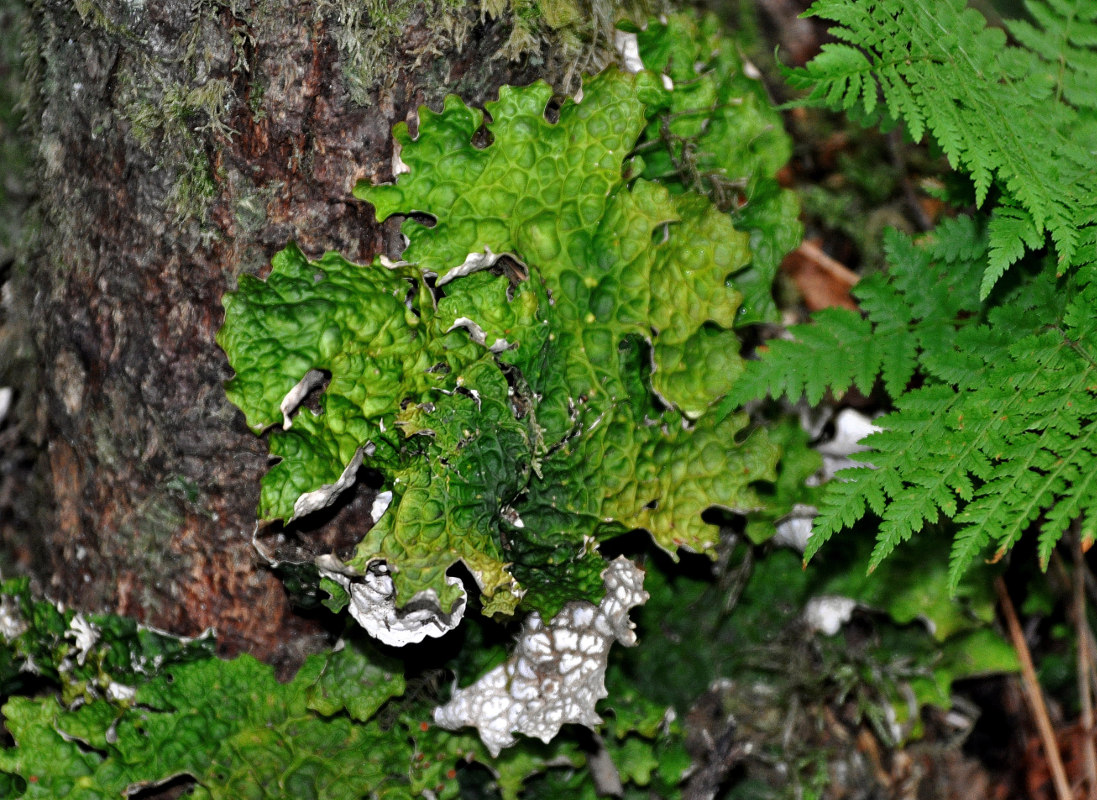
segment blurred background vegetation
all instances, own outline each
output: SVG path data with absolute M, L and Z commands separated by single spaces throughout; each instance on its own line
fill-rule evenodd
M 675 709 L 679 735 L 662 751 L 642 750 L 627 756 L 634 771 L 691 763 L 686 795 L 701 797 L 710 785 L 723 798 L 1052 798 L 1046 763 L 1017 677 L 1018 653 L 1003 624 L 993 580 L 1001 577 L 1021 618 L 1026 646 L 1033 653 L 1062 751 L 1078 770 L 1080 687 L 1094 675 L 1079 675 L 1078 646 L 1088 635 L 1096 583 L 1087 558 L 1066 548 L 1043 575 L 1029 552 L 971 574 L 955 602 L 944 590 L 946 546 L 924 537 L 867 578 L 864 569 L 871 530 L 829 548 L 805 571 L 796 552 L 773 542 L 756 543 L 735 520 L 725 520 L 721 560 L 714 566 L 698 558 L 672 564 L 636 538 L 619 543 L 620 550 L 646 562 L 651 602 L 636 614 L 641 646 L 614 652 L 608 679 L 611 698 L 640 687 L 651 699 Z M 859 276 L 883 267 L 881 236 L 885 227 L 923 233 L 946 212 L 940 192 L 954 177 L 935 148 L 856 126 L 842 116 L 811 109 L 787 108 L 782 112 L 795 149 L 781 182 L 800 194 L 806 243 L 786 260 L 777 292 L 784 322 L 801 322 L 811 309 L 852 303 L 847 292 Z M 21 132 L 23 5 L 15 0 L 0 0 L 0 286 L 18 266 L 21 249 L 32 229 L 32 143 Z M 793 99 L 777 73 L 775 59 L 803 64 L 827 36 L 819 22 L 797 18 L 807 4 L 798 0 L 729 0 L 705 4 L 729 25 L 777 104 Z M 0 511 L 15 501 L 8 476 L 30 463 L 4 420 L 5 401 L 0 394 Z M 526 798 L 569 796 L 582 772 L 563 766 L 527 784 Z M 490 782 L 471 765 L 461 775 L 463 797 L 493 796 Z M 1025 13 L 1019 0 L 973 2 L 992 21 Z M 6 345 L 0 316 L 0 386 L 8 386 L 17 358 Z M 815 420 L 814 442 L 834 436 L 836 407 Z M 870 415 L 879 409 L 879 398 L 852 395 L 843 405 Z M 494 642 L 496 658 L 508 639 L 497 631 L 473 629 L 464 636 Z M 660 796 L 650 779 L 628 787 L 629 797 Z M 19 569 L 0 546 L 0 570 L 8 576 Z M 0 516 L 0 543 L 8 538 Z

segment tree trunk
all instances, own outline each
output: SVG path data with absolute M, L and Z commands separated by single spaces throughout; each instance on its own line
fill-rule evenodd
M 605 49 L 577 44 L 583 31 L 604 32 L 607 14 L 601 3 L 564 19 L 546 17 L 531 26 L 498 1 L 495 20 L 450 0 L 374 2 L 268 0 L 36 0 L 30 9 L 27 122 L 35 154 L 38 197 L 34 239 L 7 287 L 5 381 L 19 389 L 14 419 L 41 447 L 34 471 L 13 494 L 14 524 L 5 525 L 9 548 L 50 597 L 86 609 L 114 611 L 186 635 L 214 626 L 226 653 L 245 649 L 272 661 L 293 664 L 324 635 L 318 622 L 293 614 L 281 582 L 259 563 L 252 545 L 260 477 L 266 466 L 266 444 L 251 434 L 220 388 L 231 371 L 213 338 L 222 320 L 221 297 L 244 271 L 263 274 L 273 253 L 293 239 L 314 258 L 331 248 L 359 262 L 398 248 L 398 228 L 376 223 L 371 209 L 349 196 L 355 180 L 392 180 L 390 127 L 452 91 L 480 104 L 501 85 L 544 77 L 562 86 L 581 53 L 596 61 Z M 311 534 L 327 548 L 360 537 L 369 503 L 365 490 Z

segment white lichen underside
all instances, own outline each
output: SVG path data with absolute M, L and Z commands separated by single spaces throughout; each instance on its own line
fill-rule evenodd
M 349 596 L 349 610 L 353 618 L 373 637 L 390 646 L 398 647 L 441 636 L 457 627 L 463 617 L 467 603 L 467 598 L 459 578 L 446 576 L 447 585 L 462 587 L 462 593 L 448 613 L 442 611 L 436 592 L 429 590 L 417 594 L 405 605 L 397 608 L 395 586 L 384 565 L 380 565 L 361 576 L 350 576 L 341 571 L 341 565 L 333 557 L 321 557 L 316 561 L 321 576 L 331 579 L 345 589 Z
M 803 612 L 803 619 L 810 630 L 829 636 L 835 635 L 852 617 L 853 613 L 857 606 L 857 602 L 851 598 L 833 595 L 823 595 L 812 598 L 806 605 Z
M 628 617 L 630 609 L 647 601 L 642 571 L 627 559 L 618 556 L 602 574 L 607 593 L 598 607 L 588 602 L 570 602 L 546 626 L 536 612 L 527 619 L 516 648 L 508 661 L 492 670 L 473 685 L 457 691 L 449 703 L 434 710 L 435 723 L 453 731 L 465 726 L 476 726 L 487 749 L 496 757 L 504 747 L 514 744 L 519 733 L 549 742 L 564 724 L 577 723 L 592 727 L 602 723 L 594 705 L 607 694 L 604 683 L 608 653 L 615 640 L 627 646 L 635 644 L 636 637 Z
M 283 427 L 286 431 L 292 428 L 292 416 L 311 390 L 323 384 L 325 377 L 323 372 L 314 369 L 308 371 L 301 379 L 285 396 L 280 405 L 280 411 L 283 415 Z
M 9 595 L 5 595 L 0 598 L 0 635 L 5 643 L 9 643 L 23 634 L 29 628 L 21 615 L 16 599 Z
M 357 472 L 363 461 L 365 455 L 372 455 L 372 445 L 368 445 L 358 448 L 354 456 L 341 475 L 334 484 L 326 484 L 315 490 L 303 494 L 298 497 L 294 504 L 293 517 L 287 523 L 325 508 L 333 504 L 340 494 L 352 485 L 356 478 Z

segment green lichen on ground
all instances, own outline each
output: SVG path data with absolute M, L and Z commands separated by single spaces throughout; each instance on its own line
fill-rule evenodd
M 267 281 L 244 276 L 237 291 L 225 297 L 226 323 L 218 338 L 238 375 L 225 388 L 256 432 L 270 428 L 271 453 L 279 459 L 263 481 L 259 517 L 292 520 L 345 487 L 359 459 L 385 474 L 393 503 L 359 546 L 349 565 L 361 571 L 379 560 L 389 564 L 400 604 L 429 589 L 447 610 L 462 590 L 445 582 L 445 572 L 458 560 L 470 569 L 483 593 L 485 613 L 510 614 L 518 600 L 549 615 L 570 599 L 598 600 L 604 563 L 593 545 L 634 528 L 647 529 L 662 548 L 714 552 L 716 529 L 700 519 L 710 505 L 747 512 L 764 505 L 751 484 L 772 480 L 777 451 L 761 431 L 743 439 L 745 415 L 713 416 L 707 410 L 728 392 L 742 368 L 735 331 L 744 286 L 765 286 L 770 266 L 716 206 L 673 180 L 669 188 L 643 179 L 644 161 L 630 154 L 661 113 L 678 114 L 675 93 L 650 71 L 633 75 L 610 69 L 585 83 L 582 102 L 565 101 L 555 123 L 545 118 L 552 91 L 546 84 L 504 89 L 485 115 L 451 96 L 440 113 L 421 108 L 416 139 L 400 124 L 394 134 L 409 172 L 393 186 L 358 186 L 357 195 L 373 203 L 380 219 L 410 210 L 433 217 L 432 226 L 409 218 L 402 227 L 410 242 L 399 265 L 353 265 L 333 253 L 311 263 L 293 246 L 279 254 Z M 311 369 L 331 374 L 317 414 L 286 400 Z M 737 148 L 711 169 L 757 171 L 761 182 L 774 165 Z M 699 115 L 723 105 L 716 92 L 687 100 Z M 795 204 L 783 203 L 772 213 L 789 229 Z M 661 29 L 674 41 L 693 34 L 689 25 Z M 724 73 L 700 75 L 702 85 L 734 75 L 723 61 Z M 482 127 L 493 143 L 482 147 L 474 143 Z M 497 255 L 507 253 L 513 268 L 508 276 Z
M 225 662 L 213 657 L 213 640 L 181 641 L 112 615 L 79 615 L 31 596 L 25 580 L 0 584 L 0 680 L 4 724 L 14 743 L 0 749 L 0 791 L 6 796 L 55 800 L 117 797 L 172 780 L 194 780 L 193 796 L 211 798 L 265 797 L 326 798 L 498 797 L 502 799 L 598 796 L 589 744 L 569 730 L 549 744 L 525 739 L 493 759 L 473 733 L 451 733 L 430 724 L 431 709 L 451 691 L 499 663 L 512 639 L 506 630 L 482 618 L 467 623 L 457 655 L 385 650 L 360 633 L 347 635 L 333 651 L 310 656 L 289 682 L 276 681 L 272 669 L 246 656 Z M 928 619 L 948 634 L 935 637 L 903 611 L 925 572 L 904 564 L 886 562 L 882 584 L 895 590 L 883 598 L 854 565 L 868 556 L 865 547 L 806 573 L 791 551 L 776 551 L 754 561 L 740 546 L 720 580 L 649 557 L 645 573 L 651 600 L 636 613 L 640 644 L 613 652 L 606 678 L 609 696 L 599 704 L 598 741 L 623 784 L 624 798 L 679 798 L 683 779 L 699 766 L 687 749 L 687 728 L 696 741 L 700 716 L 685 712 L 702 693 L 736 718 L 736 740 L 754 747 L 745 763 L 746 780 L 733 780 L 732 797 L 750 797 L 751 779 L 763 776 L 772 796 L 794 796 L 793 789 L 825 780 L 828 766 L 847 758 L 842 743 L 825 734 L 824 718 L 837 704 L 882 736 L 919 737 L 919 718 L 907 712 L 928 706 L 949 707 L 954 680 L 1016 668 L 1014 651 L 989 628 L 994 598 L 985 591 L 928 611 Z M 862 619 L 874 635 L 825 637 L 809 633 L 800 618 L 805 602 L 819 594 L 843 593 L 876 610 Z M 714 678 L 734 679 L 711 691 Z
M 114 798 L 171 781 L 194 782 L 191 796 L 206 798 L 281 797 L 359 800 L 363 798 L 591 798 L 599 795 L 589 742 L 569 729 L 548 745 L 528 738 L 493 758 L 474 733 L 446 731 L 430 723 L 432 706 L 506 658 L 511 633 L 483 618 L 470 620 L 459 634 L 461 647 L 393 652 L 352 631 L 333 650 L 310 656 L 290 680 L 279 682 L 270 668 L 247 656 L 226 661 L 214 658 L 212 636 L 190 642 L 150 630 L 114 615 L 81 615 L 32 596 L 24 579 L 0 583 L 0 690 L 4 725 L 12 740 L 0 750 L 0 796 L 47 800 Z M 836 765 L 849 755 L 822 722 L 837 704 L 887 740 L 920 736 L 919 707 L 949 707 L 954 680 L 1017 668 L 1015 653 L 990 627 L 994 597 L 978 591 L 959 601 L 924 609 L 938 637 L 907 613 L 925 572 L 910 565 L 927 561 L 919 552 L 907 563 L 884 563 L 886 596 L 855 567 L 867 557 L 867 546 L 805 573 L 793 551 L 777 551 L 755 560 L 740 546 L 719 581 L 654 555 L 645 565 L 651 600 L 635 614 L 640 645 L 618 650 L 611 656 L 595 739 L 604 750 L 601 773 L 616 772 L 626 798 L 679 798 L 684 780 L 700 766 L 695 748 L 705 716 L 685 713 L 700 694 L 734 716 L 736 740 L 753 748 L 745 763 L 745 780 L 734 779 L 731 797 L 750 797 L 751 778 L 763 777 L 772 797 L 793 796 L 796 788 L 826 780 L 828 761 Z M 873 636 L 823 637 L 806 630 L 801 611 L 812 596 L 838 592 L 870 607 Z
M 213 655 L 213 640 L 209 635 L 192 640 L 178 639 L 138 625 L 134 620 L 106 614 L 82 614 L 36 598 L 32 593 L 27 578 L 17 578 L 0 584 L 0 695 L 16 694 L 25 685 L 44 680 L 57 686 L 64 703 L 90 702 L 107 695 L 112 684 L 131 684 L 148 676 L 161 667 L 207 658 Z
M 228 663 L 212 659 L 171 667 L 137 689 L 134 707 L 126 708 L 99 701 L 69 711 L 54 700 L 11 699 L 4 707 L 6 725 L 20 746 L 0 754 L 0 769 L 26 779 L 25 798 L 104 798 L 121 796 L 132 788 L 158 783 L 182 775 L 190 775 L 200 787 L 200 796 L 211 798 L 238 798 L 276 795 L 301 798 L 360 798 L 389 780 L 387 759 L 376 757 L 385 750 L 406 749 L 402 742 L 394 742 L 376 726 L 358 726 L 345 716 L 327 719 L 309 708 L 308 688 L 326 657 L 313 657 L 291 683 L 278 684 L 271 669 L 246 655 Z
M 347 637 L 336 650 L 310 656 L 289 682 L 278 682 L 271 668 L 246 655 L 225 662 L 212 656 L 212 638 L 190 642 L 143 629 L 130 620 L 109 615 L 81 616 L 30 596 L 25 581 L 0 584 L 0 692 L 4 694 L 3 721 L 13 743 L 0 749 L 0 795 L 31 800 L 84 800 L 114 798 L 177 780 L 194 784 L 190 796 L 229 800 L 264 796 L 342 800 L 458 797 L 462 787 L 457 772 L 474 761 L 487 770 L 494 788 L 504 800 L 516 800 L 530 779 L 564 765 L 590 782 L 582 746 L 570 739 L 547 744 L 526 741 L 494 759 L 474 735 L 446 732 L 428 723 L 438 690 L 429 688 L 440 668 L 458 672 L 478 669 L 500 653 L 505 639 L 478 628 L 470 633 L 467 652 L 405 680 L 405 665 L 363 638 Z M 626 785 L 675 785 L 686 765 L 680 726 L 664 722 L 666 709 L 633 692 L 624 694 L 604 732 Z M 61 688 L 61 696 L 41 693 L 43 685 Z

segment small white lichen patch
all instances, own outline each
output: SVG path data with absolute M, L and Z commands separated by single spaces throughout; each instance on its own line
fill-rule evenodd
M 851 459 L 851 455 L 870 449 L 860 442 L 868 436 L 882 430 L 879 426 L 875 425 L 872 419 L 853 409 L 843 409 L 834 419 L 835 433 L 832 439 L 814 447 L 823 457 L 824 465 L 822 475 L 816 484 L 832 479 L 839 470 L 854 467 L 862 467 L 871 465 Z
M 0 422 L 7 416 L 13 402 L 14 392 L 10 387 L 2 386 L 0 389 Z
M 85 618 L 82 614 L 77 613 L 72 619 L 64 637 L 73 639 L 75 643 L 72 655 L 76 657 L 77 664 L 83 665 L 90 651 L 99 640 L 100 632 L 98 627 Z
M 401 260 L 393 260 L 383 254 L 378 255 L 378 260 L 385 269 L 396 269 L 400 267 L 407 266 L 408 262 Z
M 602 723 L 595 711 L 596 702 L 607 695 L 604 682 L 608 653 L 614 641 L 630 646 L 637 640 L 628 616 L 630 609 L 647 601 L 642 570 L 623 557 L 616 558 L 603 573 L 606 594 L 599 606 L 579 601 L 567 604 L 546 626 L 536 612 L 527 619 L 516 648 L 508 661 L 492 670 L 470 687 L 456 691 L 450 702 L 434 710 L 434 721 L 440 726 L 453 731 L 465 726 L 476 726 L 487 749 L 496 757 L 503 748 L 515 744 L 517 732 L 549 742 L 565 724 L 576 723 L 592 727 Z
M 813 521 L 818 511 L 816 507 L 803 504 L 795 504 L 789 514 L 777 521 L 776 526 L 776 534 L 772 540 L 775 545 L 793 548 L 802 553 L 805 549 L 813 529 Z
M 398 141 L 394 141 L 393 149 L 393 153 L 391 161 L 391 167 L 394 179 L 403 174 L 410 173 L 411 169 L 402 159 L 401 155 L 402 147 Z
M 811 599 L 804 608 L 803 618 L 808 627 L 813 631 L 829 635 L 835 635 L 846 622 L 850 620 L 857 605 L 856 601 L 848 597 L 829 595 L 823 595 Z
M 512 259 L 524 267 L 526 266 L 515 253 L 504 253 L 496 254 L 489 247 L 485 246 L 482 252 L 473 252 L 468 254 L 463 263 L 446 272 L 446 274 L 438 279 L 437 285 L 441 286 L 455 279 L 489 268 L 505 256 Z
M 465 329 L 469 334 L 470 338 L 476 343 L 483 346 L 487 346 L 486 339 L 486 333 L 476 322 L 469 318 L 465 317 L 458 317 L 446 332 L 448 333 L 456 329 L 461 328 Z M 494 353 L 500 353 L 510 349 L 512 345 L 505 339 L 497 338 L 488 349 Z
M 292 420 L 291 416 L 297 409 L 310 391 L 323 383 L 325 378 L 324 373 L 318 370 L 309 370 L 301 379 L 284 397 L 280 405 L 280 411 L 283 416 L 283 428 L 288 431 L 292 426 Z
M 127 702 L 132 701 L 136 698 L 137 692 L 135 687 L 130 686 L 113 681 L 107 686 L 106 693 L 107 698 L 115 702 Z
M 377 494 L 374 499 L 371 508 L 370 516 L 374 525 L 378 522 L 387 510 L 391 504 L 393 496 L 392 491 L 385 491 Z
M 432 589 L 418 593 L 404 605 L 397 609 L 395 586 L 384 564 L 376 565 L 361 576 L 348 575 L 336 558 L 322 556 L 316 560 L 321 576 L 329 578 L 344 588 L 350 597 L 349 610 L 353 618 L 371 635 L 387 645 L 399 647 L 420 642 L 427 637 L 437 638 L 457 627 L 463 617 L 467 603 L 467 596 L 459 579 L 446 576 L 448 586 L 462 586 L 462 593 L 449 613 L 443 613 L 437 595 Z
M 643 70 L 644 66 L 639 53 L 637 34 L 620 30 L 614 30 L 614 46 L 620 55 L 624 71 L 632 73 L 637 73 Z
M 0 598 L 0 634 L 6 642 L 10 642 L 26 632 L 28 626 L 21 616 L 17 601 L 13 596 L 5 595 Z

